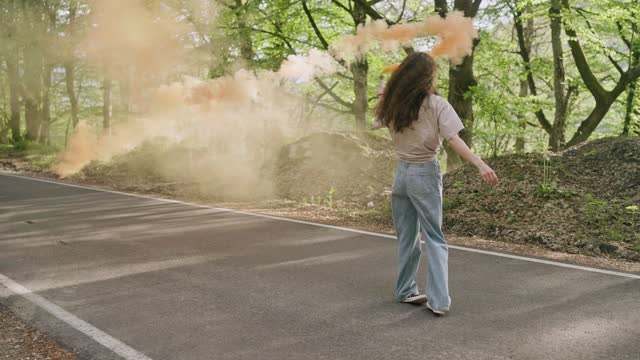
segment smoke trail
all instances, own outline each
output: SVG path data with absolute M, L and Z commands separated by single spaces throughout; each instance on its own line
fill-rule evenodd
M 338 59 L 347 59 L 361 57 L 373 48 L 377 46 L 386 51 L 393 51 L 402 46 L 408 45 L 416 38 L 431 35 L 439 36 L 439 41 L 430 52 L 434 56 L 447 56 L 453 64 L 459 64 L 465 56 L 471 53 L 474 39 L 478 36 L 477 30 L 473 27 L 473 20 L 464 16 L 462 12 L 457 11 L 449 13 L 447 17 L 431 16 L 426 18 L 421 22 L 388 26 L 381 19 L 359 27 L 355 35 L 346 35 L 340 38 L 331 49 Z
M 125 122 L 114 121 L 110 129 L 99 136 L 87 126 L 80 126 L 72 135 L 69 145 L 59 158 L 54 170 L 59 176 L 66 177 L 75 174 L 94 160 L 107 160 L 130 151 L 150 139 L 161 137 L 170 139 L 176 143 L 188 143 L 191 148 L 209 149 L 209 167 L 222 173 L 227 173 L 232 164 L 247 167 L 255 155 L 267 153 L 287 134 L 296 128 L 291 115 L 301 106 L 301 100 L 289 94 L 286 90 L 288 81 L 299 82 L 309 81 L 312 77 L 335 72 L 336 62 L 328 53 L 313 50 L 307 56 L 289 56 L 278 72 L 263 71 L 255 74 L 241 69 L 234 74 L 207 81 L 187 78 L 183 81 L 157 87 L 151 91 L 147 90 L 150 78 L 159 83 L 167 72 L 176 72 L 176 68 L 185 58 L 185 34 L 189 31 L 168 7 L 152 7 L 141 0 L 95 0 L 92 4 L 91 26 L 80 45 L 90 62 L 117 79 L 119 70 L 128 66 L 133 68 L 138 81 L 132 90 L 132 97 L 136 107 L 145 109 L 145 115 L 134 117 Z M 269 147 L 264 144 L 265 138 L 270 141 Z M 213 162 L 227 163 L 218 167 Z M 238 171 L 250 177 L 256 175 Z
M 336 72 L 337 68 L 337 63 L 330 55 L 325 52 L 322 52 L 316 49 L 312 49 L 307 56 L 290 55 L 282 65 L 278 73 L 283 78 L 297 82 L 306 82 L 314 78 L 312 77 L 330 74 Z
M 151 139 L 164 138 L 175 144 L 185 144 L 198 151 L 198 158 L 193 161 L 192 156 L 164 158 L 154 163 L 156 170 L 166 178 L 177 181 L 192 181 L 196 179 L 215 179 L 227 194 L 252 192 L 267 193 L 271 190 L 269 180 L 262 172 L 266 162 L 275 160 L 280 147 L 297 136 L 299 117 L 291 114 L 299 114 L 303 100 L 290 93 L 287 84 L 291 81 L 298 82 L 307 81 L 317 76 L 335 71 L 336 63 L 328 54 L 313 50 L 308 56 L 294 56 L 289 58 L 278 72 L 263 71 L 255 74 L 242 69 L 232 75 L 205 81 L 186 77 L 184 81 L 161 86 L 153 92 L 149 105 L 149 113 L 145 116 L 130 119 L 126 122 L 115 123 L 109 131 L 99 137 L 82 126 L 72 136 L 70 145 L 62 155 L 54 169 L 59 176 L 66 177 L 77 173 L 94 160 L 108 161 L 115 156 L 125 154 Z M 214 191 L 210 183 L 203 191 Z

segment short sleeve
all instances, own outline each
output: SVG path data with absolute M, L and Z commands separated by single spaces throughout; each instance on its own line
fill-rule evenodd
M 464 129 L 464 125 L 451 105 L 445 100 L 442 108 L 438 115 L 438 128 L 440 136 L 446 140 L 448 140 L 452 137 L 456 135 L 462 130 Z

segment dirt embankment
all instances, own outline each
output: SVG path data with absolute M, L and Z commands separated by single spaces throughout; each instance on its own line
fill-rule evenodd
M 625 138 L 613 137 L 589 142 L 556 155 L 529 154 L 504 156 L 488 161 L 501 178 L 501 185 L 493 190 L 481 183 L 474 168 L 463 167 L 446 175 L 444 182 L 445 187 L 444 220 L 446 229 L 462 236 L 471 234 L 517 244 L 526 243 L 540 245 L 552 250 L 592 255 L 605 255 L 640 262 L 640 152 L 640 138 L 634 137 Z

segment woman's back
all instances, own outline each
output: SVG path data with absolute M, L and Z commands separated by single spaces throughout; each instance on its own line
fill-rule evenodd
M 413 163 L 420 163 L 429 162 L 435 158 L 440 148 L 443 139 L 447 140 L 464 128 L 462 123 L 453 108 L 447 100 L 437 95 L 430 95 L 425 98 L 420 109 L 417 120 L 412 123 L 410 127 L 405 128 L 400 132 L 395 132 L 393 126 L 388 127 L 390 132 L 399 161 Z

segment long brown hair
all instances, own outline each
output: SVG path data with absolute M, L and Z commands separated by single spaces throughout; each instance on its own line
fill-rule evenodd
M 410 127 L 413 122 L 417 119 L 422 104 L 426 98 L 434 93 L 434 81 L 436 74 L 436 64 L 433 58 L 428 54 L 421 52 L 415 52 L 408 55 L 393 74 L 385 87 L 382 97 L 378 103 L 375 110 L 376 117 L 385 125 L 396 132 L 401 132 L 405 128 Z

